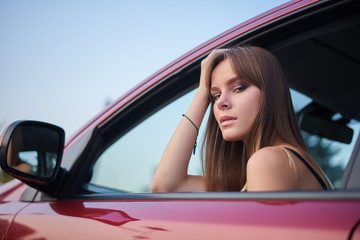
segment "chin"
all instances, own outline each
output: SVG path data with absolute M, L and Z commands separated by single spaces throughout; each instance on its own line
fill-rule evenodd
M 223 133 L 222 135 L 224 140 L 227 141 L 231 142 L 234 141 L 242 141 L 243 139 L 241 136 L 233 134 L 225 134 Z

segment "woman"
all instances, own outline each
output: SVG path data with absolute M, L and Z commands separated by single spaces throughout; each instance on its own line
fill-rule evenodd
M 214 50 L 201 64 L 200 85 L 188 110 L 179 124 L 167 146 L 155 174 L 152 185 L 152 192 L 228 191 L 286 191 L 332 189 L 331 182 L 307 152 L 296 121 L 288 86 L 281 68 L 275 57 L 265 49 L 249 46 L 228 49 Z M 203 146 L 205 153 L 203 160 L 203 166 L 204 176 L 193 176 L 186 174 L 194 142 L 196 142 L 199 127 L 209 103 L 212 104 Z

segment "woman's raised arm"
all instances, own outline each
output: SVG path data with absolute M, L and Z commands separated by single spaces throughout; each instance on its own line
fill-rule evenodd
M 151 187 L 152 192 L 181 192 L 204 191 L 204 182 L 202 176 L 196 176 L 188 175 L 188 168 L 189 162 L 194 146 L 200 126 L 209 103 L 209 91 L 206 86 L 206 82 L 209 77 L 208 65 L 216 54 L 214 50 L 207 58 L 202 61 L 201 66 L 200 84 L 189 108 L 180 122 L 166 148 L 161 159 L 153 179 Z M 178 116 L 182 116 L 180 112 Z

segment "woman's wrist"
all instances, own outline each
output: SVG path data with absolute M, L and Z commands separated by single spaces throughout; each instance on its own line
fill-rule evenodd
M 200 127 L 203 117 L 210 102 L 209 95 L 207 91 L 199 88 L 196 92 L 192 102 L 186 113 L 185 113 L 187 117 L 188 117 L 194 122 L 197 127 Z
M 204 100 L 205 101 L 209 102 L 209 93 L 207 89 L 203 87 L 199 87 L 196 92 L 196 97 L 198 97 Z

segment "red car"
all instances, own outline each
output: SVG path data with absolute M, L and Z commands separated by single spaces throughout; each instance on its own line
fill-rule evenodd
M 328 239 L 360 239 L 360 73 L 360 2 L 355 0 L 332 1 L 306 0 L 293 0 L 237 26 L 194 49 L 154 74 L 130 91 L 92 120 L 64 144 L 64 132 L 61 128 L 41 122 L 21 121 L 11 124 L 1 136 L 0 164 L 4 171 L 16 178 L 0 187 L 0 239 Z M 299 123 L 311 154 L 326 172 L 335 187 L 334 191 L 264 192 L 210 192 L 154 194 L 150 192 L 151 180 L 160 157 L 170 137 L 193 95 L 198 83 L 201 60 L 215 48 L 235 46 L 245 43 L 264 47 L 276 55 L 283 67 L 289 83 Z M 195 157 L 190 171 L 197 173 L 202 172 Z

